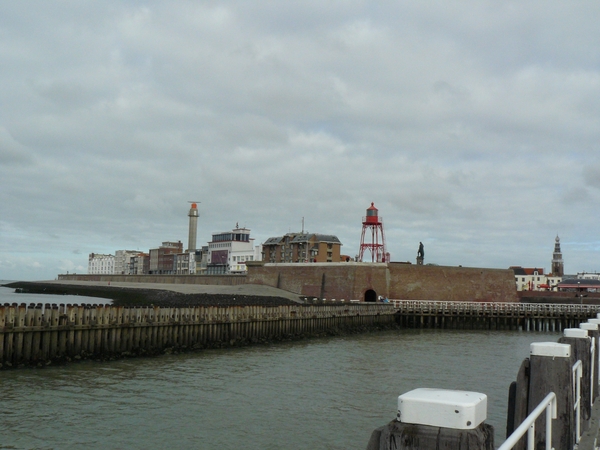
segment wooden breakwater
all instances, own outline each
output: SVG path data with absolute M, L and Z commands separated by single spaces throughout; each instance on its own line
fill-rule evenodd
M 600 309 L 600 305 L 507 303 L 473 302 L 408 301 L 392 300 L 391 302 L 397 310 L 398 322 L 404 328 L 427 328 L 483 330 L 561 331 L 566 328 L 575 327 L 590 318 L 595 318 Z
M 395 309 L 391 304 L 357 304 L 272 306 L 201 306 L 176 308 L 154 307 L 136 307 L 132 308 L 108 305 L 0 305 L 0 362 L 3 367 L 24 364 L 46 364 L 53 361 L 67 361 L 72 359 L 118 357 L 134 354 L 151 354 L 164 352 L 168 348 L 203 348 L 223 345 L 230 346 L 266 340 L 314 334 L 336 330 L 353 329 L 390 325 L 395 323 Z

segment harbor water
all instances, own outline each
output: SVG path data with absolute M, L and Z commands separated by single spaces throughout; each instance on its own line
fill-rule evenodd
M 429 387 L 478 391 L 488 395 L 488 422 L 496 428 L 496 446 L 504 440 L 508 386 L 514 379 L 522 360 L 528 356 L 530 342 L 556 341 L 559 333 L 416 330 L 394 330 L 353 335 L 145 358 L 136 358 L 106 362 L 84 361 L 62 366 L 0 371 L 3 391 L 0 412 L 0 448 L 21 449 L 239 449 L 365 449 L 372 430 L 395 418 L 398 395 L 418 387 Z M 48 303 L 71 302 L 48 299 Z

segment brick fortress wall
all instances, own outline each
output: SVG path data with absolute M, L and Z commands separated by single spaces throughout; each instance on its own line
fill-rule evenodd
M 398 263 L 379 264 L 369 263 L 320 263 L 298 264 L 266 264 L 258 262 L 248 264 L 247 283 L 273 286 L 311 298 L 344 299 L 364 300 L 366 291 L 373 290 L 376 294 L 390 299 L 413 300 L 518 302 L 513 270 L 440 266 L 421 266 Z

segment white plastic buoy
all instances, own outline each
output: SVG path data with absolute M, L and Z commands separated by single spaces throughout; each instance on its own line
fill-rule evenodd
M 403 423 L 416 424 L 455 429 L 474 429 L 486 420 L 487 412 L 487 395 L 480 393 L 467 391 L 424 388 L 419 388 L 398 396 L 398 420 Z

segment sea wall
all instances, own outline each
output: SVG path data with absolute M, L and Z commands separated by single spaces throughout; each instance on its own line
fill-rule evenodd
M 401 300 L 475 301 L 482 302 L 518 302 L 513 270 L 443 266 L 416 265 L 400 263 L 304 263 L 272 264 L 260 262 L 247 262 L 248 271 L 247 275 L 59 275 L 59 279 L 110 282 L 176 283 L 211 285 L 238 285 L 246 283 L 276 287 L 309 298 L 375 301 L 378 296 Z
M 331 334 L 344 331 L 393 326 L 395 322 L 395 308 L 390 304 L 295 305 L 267 307 L 263 306 L 193 307 L 184 308 L 138 307 L 134 308 L 106 305 L 0 305 L 0 367 L 50 363 L 83 358 L 103 359 L 143 354 L 158 354 L 170 349 L 196 349 L 242 345 L 251 343 L 302 337 L 322 333 Z
M 379 296 L 401 300 L 477 301 L 482 302 L 518 302 L 513 270 L 440 266 L 426 266 L 397 263 L 378 264 L 374 263 L 350 263 L 266 264 L 260 262 L 248 263 L 247 283 L 264 284 L 293 292 L 306 297 L 319 298 L 351 299 L 365 301 L 373 300 Z

